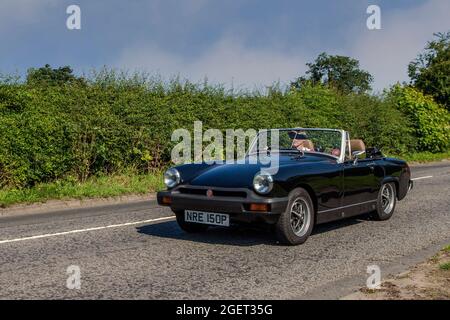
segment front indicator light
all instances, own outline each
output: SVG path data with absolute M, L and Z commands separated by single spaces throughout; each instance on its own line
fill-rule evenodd
M 172 198 L 168 196 L 164 196 L 163 198 L 162 196 L 162 204 L 166 205 L 170 205 L 172 202 Z
M 270 205 L 268 204 L 261 204 L 251 203 L 249 207 L 249 211 L 266 212 L 270 211 Z

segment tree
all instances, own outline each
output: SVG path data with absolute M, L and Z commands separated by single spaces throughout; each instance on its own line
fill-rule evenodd
M 310 84 L 314 85 L 321 84 L 334 88 L 343 93 L 347 94 L 352 92 L 361 93 L 365 92 L 371 89 L 370 85 L 373 80 L 372 75 L 366 71 L 360 69 L 358 60 L 349 57 L 336 55 L 329 55 L 325 53 L 321 53 L 313 63 L 307 63 L 308 69 L 305 77 L 299 77 L 296 81 L 291 83 L 291 87 L 299 89 L 306 84 Z
M 436 39 L 427 43 L 424 52 L 419 54 L 417 58 L 408 65 L 408 72 L 411 79 L 411 84 L 424 93 L 433 96 L 436 102 L 446 106 L 447 110 L 450 110 L 450 31 L 444 33 L 437 33 L 433 35 L 437 38 Z
M 27 78 L 27 84 L 38 84 L 55 85 L 59 85 L 67 83 L 84 83 L 84 78 L 79 78 L 73 75 L 73 70 L 68 66 L 61 67 L 57 69 L 52 69 L 49 64 L 44 65 L 46 66 L 36 69 L 31 67 L 28 71 Z

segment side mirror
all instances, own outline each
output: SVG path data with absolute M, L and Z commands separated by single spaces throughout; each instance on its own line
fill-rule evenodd
M 364 154 L 367 152 L 361 150 L 359 151 L 353 151 L 352 154 L 353 160 L 354 158 L 353 164 L 356 165 L 357 163 L 358 158 L 359 158 Z

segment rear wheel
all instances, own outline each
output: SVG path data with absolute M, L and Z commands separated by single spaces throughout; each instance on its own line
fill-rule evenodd
M 285 212 L 282 213 L 275 227 L 276 234 L 280 242 L 290 245 L 296 245 L 304 243 L 311 233 L 314 225 L 314 209 L 312 201 L 307 191 L 301 188 L 297 188 L 290 193 L 288 205 Z
M 382 185 L 379 191 L 377 202 L 377 206 L 375 214 L 375 218 L 378 220 L 388 220 L 393 214 L 395 209 L 397 197 L 395 184 L 391 182 L 392 183 L 386 183 Z
M 206 231 L 208 229 L 208 225 L 196 223 L 186 222 L 185 220 L 184 211 L 177 211 L 173 213 L 175 213 L 177 222 L 181 229 L 186 232 L 191 233 L 197 233 Z

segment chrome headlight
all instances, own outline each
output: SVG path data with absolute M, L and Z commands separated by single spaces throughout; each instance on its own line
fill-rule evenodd
M 266 194 L 270 192 L 272 190 L 273 186 L 273 177 L 269 174 L 261 173 L 257 173 L 259 174 L 256 174 L 253 180 L 253 186 L 256 192 L 260 193 L 261 194 Z
M 165 185 L 169 188 L 172 188 L 179 184 L 181 179 L 180 175 L 177 169 L 173 168 L 169 168 L 164 174 L 164 181 Z

